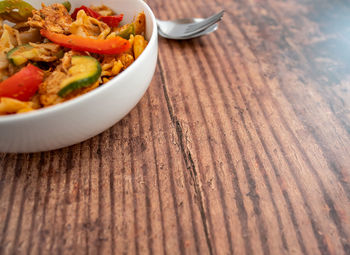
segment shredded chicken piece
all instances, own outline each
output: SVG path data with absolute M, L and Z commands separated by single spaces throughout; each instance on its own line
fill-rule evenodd
M 48 6 L 42 5 L 42 9 L 33 11 L 33 17 L 28 19 L 28 24 L 33 27 L 39 28 L 43 28 L 52 32 L 68 34 L 70 26 L 72 22 L 72 19 L 65 7 L 61 4 L 56 3 Z
M 115 12 L 111 9 L 108 7 L 104 5 L 99 5 L 101 6 L 90 6 L 90 8 L 98 13 L 103 16 L 108 16 L 115 15 Z
M 79 54 L 73 51 L 68 51 L 61 60 L 61 64 L 49 75 L 39 87 L 40 102 L 44 107 L 54 105 L 71 99 L 77 97 L 90 91 L 94 89 L 99 86 L 99 82 L 97 82 L 88 87 L 86 87 L 75 90 L 65 97 L 63 98 L 58 96 L 58 93 L 61 88 L 61 84 L 63 80 L 69 77 L 68 70 L 71 66 L 71 62 L 72 56 Z
M 3 28 L 3 31 L 0 38 L 0 51 L 2 52 L 6 52 L 6 53 L 13 48 L 19 45 L 21 45 L 21 41 L 19 37 L 19 31 L 11 27 L 6 24 L 4 24 L 2 28 Z
M 111 30 L 109 26 L 107 24 L 87 15 L 84 10 L 80 10 L 77 14 L 76 20 L 70 25 L 70 32 L 73 34 L 81 36 L 95 38 L 100 39 L 104 39 L 107 37 Z
M 123 69 L 125 69 L 129 66 L 134 62 L 134 57 L 130 54 L 124 53 L 120 55 L 119 55 L 117 59 L 121 61 L 123 65 Z
M 37 52 L 37 54 L 34 54 L 32 58 L 29 58 L 34 61 L 38 61 L 51 62 L 57 60 L 60 52 L 61 48 L 59 45 L 52 43 L 43 43 L 39 44 L 35 43 L 29 43 Z
M 9 62 L 8 61 L 5 53 L 1 52 L 0 55 L 0 82 L 8 78 L 10 74 L 9 73 L 8 69 L 7 68 L 9 64 Z
M 8 24 L 3 24 L 1 27 L 0 48 L 0 81 L 1 81 L 7 78 L 11 73 L 8 69 L 9 65 L 9 62 L 7 58 L 7 52 L 9 51 L 13 48 L 19 45 L 21 45 L 21 41 L 20 39 L 18 30 L 15 29 L 7 25 Z
M 79 53 L 74 51 L 68 51 L 70 52 L 66 52 L 61 60 L 61 65 L 57 67 L 58 71 L 60 69 L 64 71 L 66 73 L 68 73 L 68 69 L 70 68 L 71 64 L 71 60 L 72 56 L 77 55 L 79 55 Z
M 3 69 L 7 68 L 9 63 L 8 62 L 7 56 L 6 56 L 5 52 L 0 52 L 0 70 Z
M 57 66 L 57 68 L 45 78 L 44 82 L 40 84 L 39 88 L 40 102 L 44 107 L 54 105 L 62 102 L 66 100 L 65 99 L 58 96 L 58 92 L 61 88 L 60 85 L 62 81 L 63 80 L 69 76 L 67 72 L 69 68 L 71 65 L 71 59 L 74 53 L 72 51 L 68 51 L 61 60 L 61 64 Z
M 67 77 L 67 74 L 59 70 L 55 70 L 46 78 L 44 82 L 40 84 L 39 88 L 40 102 L 44 107 L 54 105 L 60 103 L 64 101 L 64 98 L 59 97 L 57 94 L 60 89 L 60 85 L 61 81 Z

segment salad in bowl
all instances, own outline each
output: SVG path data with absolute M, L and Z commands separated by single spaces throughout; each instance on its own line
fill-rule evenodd
M 144 12 L 137 13 L 131 23 L 120 25 L 124 15 L 116 12 L 106 5 L 80 6 L 71 11 L 71 6 L 70 2 L 55 3 L 47 5 L 42 3 L 40 9 L 36 9 L 27 2 L 20 0 L 5 0 L 0 2 L 0 115 L 17 114 L 55 105 L 77 97 L 103 85 L 123 71 L 135 61 L 146 47 L 148 43 L 144 36 L 146 19 Z
M 143 0 L 76 0 L 69 2 L 53 0 L 2 0 L 0 4 L 0 134 L 0 152 L 35 152 L 52 150 L 75 144 L 101 133 L 124 117 L 140 100 L 150 84 L 156 68 L 158 51 L 157 25 L 152 11 Z

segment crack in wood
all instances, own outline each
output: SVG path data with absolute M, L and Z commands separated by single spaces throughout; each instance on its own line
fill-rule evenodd
M 203 198 L 198 178 L 198 172 L 195 166 L 192 155 L 190 151 L 186 145 L 185 146 L 184 139 L 185 139 L 183 129 L 180 122 L 174 112 L 174 108 L 173 108 L 165 82 L 164 74 L 163 73 L 163 69 L 159 59 L 158 60 L 158 65 L 160 70 L 160 74 L 164 96 L 166 100 L 167 107 L 172 123 L 175 127 L 176 133 L 181 151 L 186 167 L 189 170 L 191 178 L 192 179 L 195 193 L 195 199 L 197 200 L 198 204 L 205 235 L 206 240 L 209 252 L 212 255 L 213 253 L 212 246 L 209 234 L 208 228 L 207 217 L 204 210 Z

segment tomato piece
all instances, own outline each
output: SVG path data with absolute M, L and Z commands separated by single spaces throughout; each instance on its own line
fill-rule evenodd
M 40 32 L 42 36 L 46 37 L 51 41 L 62 46 L 75 50 L 80 51 L 87 51 L 92 53 L 107 54 L 119 54 L 129 50 L 131 46 L 129 41 L 123 38 L 118 36 L 113 38 L 103 40 L 101 39 L 97 39 L 84 37 L 71 34 L 72 35 L 67 35 L 55 33 L 47 30 L 42 29 Z
M 38 89 L 40 84 L 43 80 L 44 72 L 40 69 L 31 64 L 29 64 L 18 72 L 7 79 L 0 83 L 0 97 L 8 97 L 16 99 L 23 101 L 27 101 L 31 99 L 32 96 L 34 96 Z

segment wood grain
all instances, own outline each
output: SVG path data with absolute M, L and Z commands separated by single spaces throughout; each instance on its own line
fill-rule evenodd
M 196 16 L 206 16 L 225 8 L 225 15 L 217 32 L 201 38 L 182 42 L 159 39 L 159 55 L 157 67 L 151 86 L 139 104 L 124 119 L 108 130 L 89 140 L 61 150 L 32 154 L 0 154 L 0 254 L 350 254 L 350 75 L 350 31 L 349 4 L 342 0 L 299 1 L 291 0 L 183 1 L 147 1 L 158 17 L 162 19 Z

